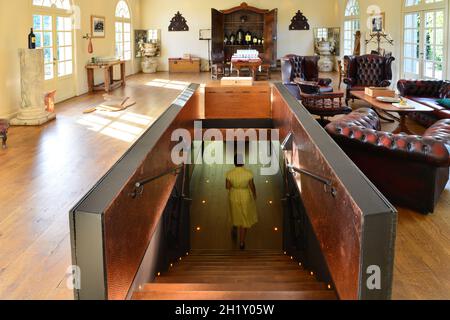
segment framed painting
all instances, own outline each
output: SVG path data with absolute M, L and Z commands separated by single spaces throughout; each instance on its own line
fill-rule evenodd
M 105 38 L 105 17 L 92 15 L 91 18 L 91 32 L 92 38 Z

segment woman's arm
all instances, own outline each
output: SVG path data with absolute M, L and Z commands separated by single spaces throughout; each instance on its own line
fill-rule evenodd
M 233 187 L 232 186 L 231 182 L 227 179 L 226 180 L 226 189 L 229 190 Z
M 249 182 L 249 186 L 252 192 L 253 196 L 256 201 L 257 198 L 256 189 L 254 181 L 254 179 L 253 179 Z

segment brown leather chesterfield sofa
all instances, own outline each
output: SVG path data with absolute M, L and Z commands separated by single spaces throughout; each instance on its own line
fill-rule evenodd
M 420 80 L 399 80 L 397 86 L 401 96 L 406 97 L 412 100 L 430 107 L 434 109 L 435 111 L 431 113 L 426 112 L 420 113 L 411 113 L 410 116 L 425 127 L 429 127 L 441 119 L 450 119 L 450 111 L 436 102 L 439 99 L 450 98 L 450 81 Z
M 390 201 L 398 205 L 410 208 L 425 214 L 433 212 L 436 204 L 448 181 L 450 160 L 449 152 L 450 148 L 450 120 L 441 120 L 427 130 L 422 137 L 388 133 L 380 131 L 380 121 L 376 113 L 370 109 L 362 108 L 326 126 L 327 131 L 361 170 Z
M 346 71 L 344 82 L 347 86 L 346 104 L 352 98 L 351 91 L 364 91 L 366 87 L 388 87 L 391 85 L 392 75 L 392 63 L 396 59 L 393 57 L 389 57 L 371 54 L 367 55 L 357 56 L 344 56 L 344 63 Z
M 315 82 L 320 88 L 320 93 L 333 92 L 333 87 L 331 86 L 332 80 L 327 78 L 319 78 L 319 73 L 318 62 L 321 56 L 301 56 L 290 54 L 283 57 L 281 61 L 282 81 L 291 94 L 299 100 L 301 99 L 298 86 L 293 81 L 297 78 L 304 81 Z

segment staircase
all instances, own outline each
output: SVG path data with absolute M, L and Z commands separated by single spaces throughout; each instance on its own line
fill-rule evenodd
M 193 250 L 190 254 L 171 267 L 168 272 L 160 275 L 156 278 L 155 283 L 147 284 L 132 296 L 134 300 L 326 300 L 337 299 L 336 293 L 327 287 L 324 283 L 318 282 L 312 274 L 303 269 L 289 257 L 277 251 L 263 250 L 231 251 L 217 250 Z

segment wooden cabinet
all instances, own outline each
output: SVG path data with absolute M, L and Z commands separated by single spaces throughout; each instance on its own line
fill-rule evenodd
M 175 58 L 170 58 L 169 61 L 169 72 L 172 73 L 199 73 L 200 71 L 200 59 L 198 58 L 187 59 Z
M 277 9 L 271 10 L 260 9 L 250 6 L 243 2 L 240 6 L 225 10 L 220 10 L 212 9 L 212 51 L 213 63 L 220 63 L 224 61 L 214 61 L 214 57 L 219 57 L 224 56 L 226 61 L 230 61 L 233 54 L 238 50 L 251 48 L 259 51 L 263 56 L 265 61 L 269 62 L 272 66 L 276 66 L 277 58 Z M 227 44 L 224 42 L 225 36 L 229 36 L 232 34 L 236 34 L 238 30 L 248 31 L 253 35 L 259 38 L 264 38 L 264 44 L 257 45 Z
M 205 119 L 267 119 L 271 118 L 271 85 L 267 82 L 257 82 L 250 86 L 223 86 L 218 82 L 207 83 L 205 90 Z

